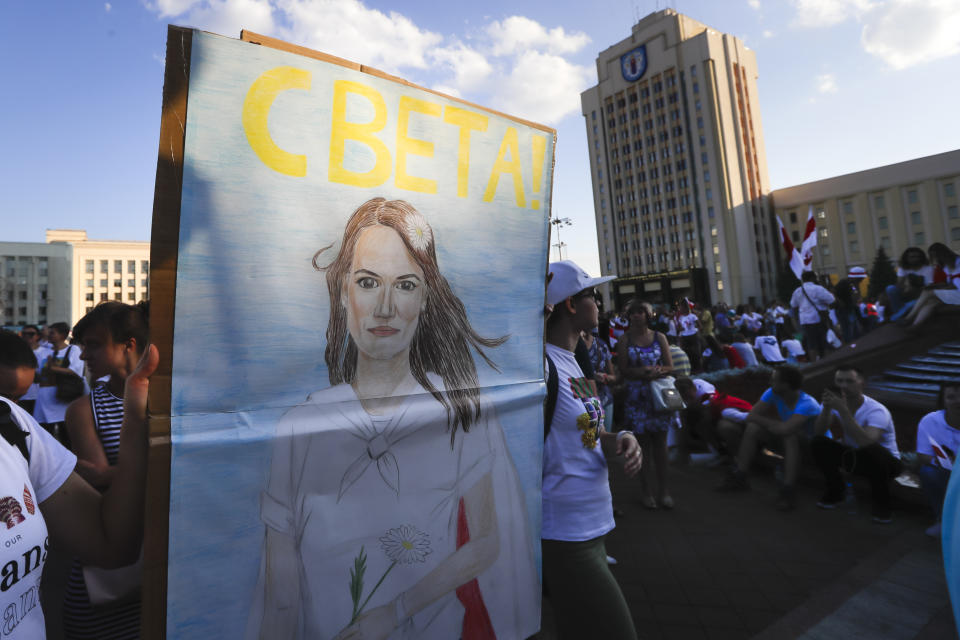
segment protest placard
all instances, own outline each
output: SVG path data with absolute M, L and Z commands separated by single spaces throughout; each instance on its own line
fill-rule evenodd
M 152 247 L 153 336 L 167 360 L 151 391 L 151 446 L 143 621 L 147 637 L 260 638 L 332 638 L 360 630 L 433 637 L 527 637 L 539 628 L 540 587 L 538 579 L 543 380 L 543 303 L 555 131 L 430 91 L 369 68 L 247 32 L 238 40 L 171 26 L 169 31 Z

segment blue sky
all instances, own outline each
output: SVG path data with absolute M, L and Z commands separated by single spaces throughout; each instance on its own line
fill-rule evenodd
M 4 152 L 0 157 L 0 240 L 43 242 L 46 228 L 86 228 L 91 238 L 149 240 L 167 23 L 194 26 L 237 38 L 242 27 L 361 62 L 489 107 L 552 125 L 558 129 L 553 213 L 575 223 L 562 231 L 568 256 L 597 272 L 596 244 L 585 133 L 578 92 L 595 83 L 596 52 L 628 36 L 634 19 L 668 5 L 716 29 L 740 36 L 758 55 L 761 114 L 772 186 L 778 188 L 944 151 L 960 148 L 956 114 L 960 99 L 960 2 L 953 0 L 597 0 L 591 3 L 509 2 L 457 3 L 439 11 L 435 2 L 395 2 L 348 0 L 7 0 L 0 24 L 0 74 L 5 84 L 0 101 Z

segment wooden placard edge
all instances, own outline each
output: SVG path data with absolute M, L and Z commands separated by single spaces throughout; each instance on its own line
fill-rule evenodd
M 146 495 L 141 621 L 141 638 L 161 640 L 166 637 L 167 568 L 169 535 L 170 473 L 171 450 L 170 429 L 174 319 L 186 118 L 193 30 L 169 25 L 168 30 L 160 131 L 151 234 L 151 298 L 150 315 L 151 339 L 160 352 L 160 365 L 151 382 L 149 400 L 150 405 L 148 468 Z
M 556 129 L 514 116 L 453 96 L 415 84 L 397 76 L 392 75 L 372 67 L 350 61 L 328 54 L 257 33 L 246 30 L 241 30 L 240 41 L 261 45 L 334 64 L 436 95 L 491 114 L 552 134 L 555 147 L 556 140 Z

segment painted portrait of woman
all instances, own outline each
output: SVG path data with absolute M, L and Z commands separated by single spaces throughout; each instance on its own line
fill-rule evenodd
M 471 325 L 465 308 L 438 268 L 434 232 L 422 214 L 405 201 L 374 198 L 362 204 L 348 219 L 338 251 L 323 249 L 314 256 L 313 265 L 325 273 L 330 300 L 325 356 L 330 386 L 310 394 L 305 402 L 289 410 L 278 424 L 267 485 L 261 496 L 260 514 L 265 527 L 264 554 L 248 636 L 263 638 L 422 638 L 507 639 L 529 637 L 539 626 L 540 591 L 522 488 L 494 408 L 480 393 L 474 353 L 494 367 L 488 352 L 508 339 L 481 337 Z

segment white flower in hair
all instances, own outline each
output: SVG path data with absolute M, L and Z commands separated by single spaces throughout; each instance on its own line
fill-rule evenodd
M 407 238 L 411 246 L 419 251 L 426 251 L 432 241 L 432 231 L 429 225 L 423 216 L 417 211 L 406 216 L 406 232 Z

